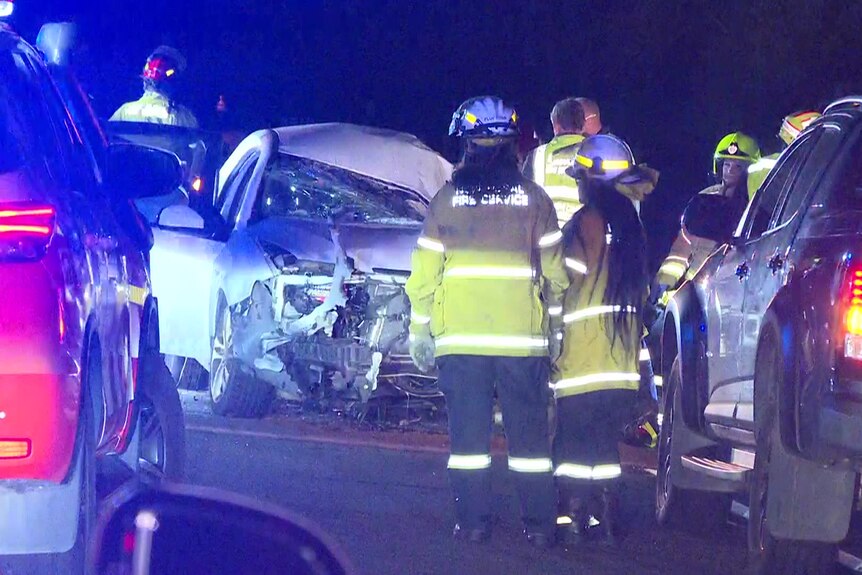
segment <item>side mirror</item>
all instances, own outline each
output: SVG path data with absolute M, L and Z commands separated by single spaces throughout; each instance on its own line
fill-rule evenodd
M 348 569 L 331 544 L 302 520 L 291 516 L 272 505 L 213 490 L 175 485 L 148 492 L 137 487 L 122 488 L 108 500 L 100 515 L 90 556 L 95 565 L 89 572 L 100 575 L 119 573 L 199 573 L 234 575 L 273 573 L 288 573 L 298 575 L 344 575 Z
M 139 145 L 123 143 L 109 145 L 107 154 L 105 180 L 112 192 L 126 199 L 138 199 L 169 194 L 176 188 L 182 185 L 183 173 L 180 161 L 176 155 L 166 151 Z
M 201 230 L 205 229 L 205 223 L 204 218 L 195 211 L 187 206 L 183 205 L 172 205 L 164 208 L 158 216 L 157 225 L 163 228 L 177 228 L 195 230 Z
M 684 230 L 696 236 L 708 239 L 720 244 L 726 243 L 730 240 L 742 214 L 738 200 L 716 194 L 697 194 L 689 203 L 684 211 L 682 218 L 682 226 Z
M 49 63 L 59 66 L 65 66 L 69 64 L 71 54 L 76 42 L 77 30 L 75 24 L 68 22 L 56 22 L 54 23 L 48 23 L 42 26 L 36 40 L 36 46 L 45 56 Z

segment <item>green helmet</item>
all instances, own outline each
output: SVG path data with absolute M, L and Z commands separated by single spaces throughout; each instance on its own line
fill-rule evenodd
M 752 164 L 760 160 L 761 156 L 759 147 L 755 139 L 741 132 L 735 132 L 723 137 L 719 142 L 714 153 L 713 174 L 719 176 L 719 166 L 722 160 L 737 160 L 748 164 Z

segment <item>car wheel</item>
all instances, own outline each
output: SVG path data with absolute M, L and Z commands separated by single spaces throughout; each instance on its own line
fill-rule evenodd
M 767 334 L 759 346 L 758 358 L 755 379 L 760 385 L 755 385 L 756 452 L 754 469 L 751 473 L 749 485 L 749 500 L 748 545 L 753 574 L 762 575 L 778 573 L 792 575 L 822 575 L 836 572 L 837 545 L 828 543 L 777 539 L 771 534 L 767 519 L 767 506 L 769 494 L 769 468 L 773 449 L 780 445 L 778 422 L 776 411 L 777 401 L 775 392 L 780 384 L 781 370 L 777 368 L 781 359 Z
M 171 480 L 181 480 L 184 476 L 186 459 L 185 426 L 181 402 L 173 379 L 167 367 L 158 355 L 151 355 L 148 361 L 148 367 L 142 371 L 138 399 L 138 471 L 157 482 L 164 479 Z
M 233 356 L 233 326 L 230 309 L 227 305 L 222 305 L 219 312 L 216 333 L 213 342 L 209 387 L 214 411 L 217 415 L 250 418 L 258 418 L 264 416 L 270 408 L 276 392 L 272 386 L 255 378 L 242 370 L 239 360 Z
M 658 464 L 656 485 L 655 506 L 656 520 L 660 525 L 695 532 L 711 533 L 725 525 L 730 504 L 729 494 L 682 489 L 674 485 L 672 453 L 672 444 L 675 425 L 683 425 L 682 421 L 676 422 L 676 418 L 681 416 L 681 369 L 679 357 L 673 363 L 666 387 L 662 424 L 660 430 L 658 446 Z

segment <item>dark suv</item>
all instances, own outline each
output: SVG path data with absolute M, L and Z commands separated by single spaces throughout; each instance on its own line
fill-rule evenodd
M 749 546 L 753 560 L 761 573 L 812 573 L 829 571 L 839 542 L 847 536 L 858 472 L 862 467 L 862 96 L 835 101 L 783 154 L 746 211 L 731 237 L 722 237 L 715 222 L 730 211 L 725 199 L 717 196 L 697 197 L 698 211 L 712 213 L 715 218 L 692 233 L 719 241 L 719 246 L 691 281 L 684 284 L 668 305 L 662 341 L 662 368 L 666 384 L 663 427 L 660 436 L 656 510 L 659 523 L 703 522 L 726 517 L 732 493 L 747 493 L 749 505 Z

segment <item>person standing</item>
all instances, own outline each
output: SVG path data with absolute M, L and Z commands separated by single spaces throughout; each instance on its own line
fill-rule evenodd
M 494 394 L 499 396 L 509 446 L 508 467 L 515 475 L 527 540 L 541 548 L 553 544 L 555 504 L 547 411 L 549 366 L 549 308 L 559 319 L 562 308 L 558 305 L 569 280 L 562 258 L 560 232 L 552 202 L 544 191 L 519 173 L 516 155 L 518 128 L 516 112 L 498 97 L 484 96 L 466 100 L 454 114 L 449 133 L 462 139 L 463 156 L 451 180 L 433 199 L 412 259 L 412 272 L 406 286 L 411 305 L 410 354 L 418 368 L 427 372 L 436 364 L 448 411 L 451 446 L 448 467 L 455 503 L 455 537 L 481 543 L 490 536 L 492 511 L 490 448 Z
M 109 121 L 141 122 L 162 124 L 192 128 L 198 128 L 198 121 L 192 112 L 175 100 L 175 88 L 178 78 L 186 69 L 186 58 L 177 50 L 168 46 L 160 46 L 147 58 L 142 75 L 144 93 L 140 99 L 123 104 L 111 117 Z
M 554 133 L 554 137 L 549 143 L 539 146 L 533 150 L 523 163 L 523 172 L 526 177 L 543 187 L 554 203 L 560 227 L 564 226 L 582 206 L 576 181 L 565 173 L 571 165 L 578 147 L 584 139 L 584 110 L 576 98 L 566 98 L 555 105 L 551 113 L 551 121 Z
M 623 429 L 631 420 L 641 379 L 639 368 L 642 328 L 642 310 L 649 286 L 644 229 L 628 191 L 638 188 L 655 187 L 656 173 L 635 165 L 629 145 L 612 135 L 597 135 L 586 139 L 580 147 L 570 174 L 578 180 L 585 204 L 564 230 L 564 252 L 566 265 L 575 276 L 564 297 L 562 353 L 556 363 L 551 384 L 557 405 L 557 426 L 554 444 L 555 474 L 560 495 L 560 514 L 557 520 L 567 541 L 575 541 L 584 534 L 589 516 L 598 516 L 608 542 L 616 538 L 616 486 L 622 474 L 618 450 Z
M 580 97 L 575 99 L 582 107 L 584 114 L 584 128 L 583 132 L 585 136 L 591 136 L 608 133 L 607 129 L 603 126 L 599 106 L 595 101 L 587 98 Z

